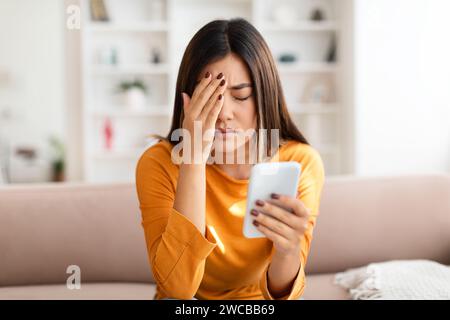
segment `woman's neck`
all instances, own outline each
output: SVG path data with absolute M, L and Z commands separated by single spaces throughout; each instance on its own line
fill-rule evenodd
M 226 153 L 223 153 L 219 158 L 224 160 L 220 163 L 216 163 L 215 165 L 230 176 L 236 179 L 241 180 L 248 180 L 250 177 L 250 173 L 255 161 L 255 154 L 251 155 L 251 153 L 245 151 L 249 150 L 249 142 L 248 142 L 239 148 L 244 150 L 239 150 L 241 154 L 245 154 L 245 161 L 241 162 L 237 161 L 238 157 L 238 149 L 232 151 L 234 157 L 229 157 L 234 160 L 230 163 L 227 163 L 226 156 L 230 156 Z M 278 153 L 279 146 L 277 150 L 276 150 L 274 154 Z M 256 152 L 255 150 L 252 151 Z
M 216 166 L 233 178 L 239 180 L 248 180 L 250 177 L 250 171 L 254 164 L 250 162 L 250 157 L 249 152 L 245 152 L 248 148 L 248 142 L 239 148 L 242 148 L 241 152 L 244 150 L 245 160 L 242 164 L 242 161 L 237 161 L 238 157 L 238 150 L 236 149 L 229 153 L 232 153 L 232 156 L 226 153 L 221 154 L 219 158 L 225 160 L 221 163 L 215 164 Z M 234 160 L 230 162 L 232 163 L 227 163 L 226 159 L 230 158 Z
M 239 180 L 248 180 L 250 177 L 250 173 L 251 169 L 253 166 L 253 164 L 216 164 L 219 168 L 233 178 Z

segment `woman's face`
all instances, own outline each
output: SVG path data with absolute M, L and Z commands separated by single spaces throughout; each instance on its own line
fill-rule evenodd
M 214 148 L 216 152 L 228 153 L 233 152 L 238 148 L 243 146 L 249 139 L 249 129 L 256 129 L 257 118 L 256 115 L 256 105 L 253 93 L 253 86 L 249 72 L 246 65 L 240 57 L 233 53 L 230 53 L 224 58 L 205 67 L 199 75 L 203 75 L 208 71 L 215 77 L 222 72 L 227 82 L 227 88 L 224 94 L 224 100 L 223 107 L 218 116 L 215 127 L 216 131 L 214 142 Z

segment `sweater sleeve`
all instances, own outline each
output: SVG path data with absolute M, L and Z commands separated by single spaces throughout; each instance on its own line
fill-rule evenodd
M 206 259 L 217 245 L 215 238 L 207 239 L 188 218 L 173 208 L 175 193 L 175 185 L 169 171 L 174 168 L 167 151 L 157 145 L 146 151 L 137 164 L 136 173 L 136 187 L 139 200 L 143 226 L 149 259 L 154 278 L 160 290 L 168 297 L 182 299 L 191 299 L 197 291 L 203 277 Z
M 296 300 L 303 294 L 305 286 L 305 269 L 313 235 L 313 231 L 316 221 L 316 217 L 319 213 L 320 199 L 324 181 L 324 169 L 322 159 L 316 150 L 310 148 L 308 154 L 300 161 L 302 169 L 298 190 L 299 194 L 298 198 L 308 209 L 309 207 L 312 211 L 308 224 L 310 225 L 300 240 L 300 259 L 301 265 L 293 284 L 290 292 L 284 296 L 276 299 L 279 300 Z M 269 263 L 265 269 L 260 280 L 260 288 L 265 299 L 270 300 L 276 300 L 270 293 L 268 287 L 268 275 Z

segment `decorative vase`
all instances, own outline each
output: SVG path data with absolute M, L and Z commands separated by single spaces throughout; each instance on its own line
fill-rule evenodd
M 110 119 L 108 118 L 106 118 L 103 125 L 104 144 L 105 150 L 110 151 L 112 150 L 113 146 L 113 142 L 114 132 L 112 123 Z
M 125 102 L 125 106 L 131 111 L 143 111 L 145 108 L 146 100 L 146 96 L 144 92 L 141 89 L 137 88 L 131 88 L 124 93 Z

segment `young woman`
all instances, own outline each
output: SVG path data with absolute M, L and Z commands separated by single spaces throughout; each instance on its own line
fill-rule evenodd
M 168 136 L 146 150 L 139 160 L 136 171 L 136 183 L 149 258 L 158 289 L 154 298 L 199 299 L 297 299 L 302 295 L 305 285 L 305 268 L 319 205 L 324 178 L 323 162 L 317 151 L 311 147 L 290 118 L 276 67 L 269 48 L 258 31 L 244 19 L 212 21 L 200 29 L 189 43 L 183 56 L 178 76 L 172 125 Z M 254 163 L 247 154 L 244 162 L 210 161 L 212 155 L 217 159 L 235 156 L 242 148 L 253 149 L 250 138 L 239 139 L 244 131 L 278 130 L 279 142 L 272 148 L 273 143 L 258 144 L 257 148 L 262 148 L 267 156 L 266 161 L 298 161 L 302 169 L 297 198 L 273 193 L 272 199 L 261 199 L 249 205 L 253 207 L 254 224 L 267 237 L 250 239 L 243 236 L 242 229 L 250 171 Z M 215 129 L 215 134 L 202 136 L 196 151 L 208 156 L 194 159 L 194 152 L 180 163 L 174 160 L 174 152 L 180 145 L 183 157 L 188 149 L 195 150 L 194 132 L 197 125 L 204 132 Z M 172 138 L 179 129 L 186 133 L 181 142 Z M 269 137 L 267 141 L 275 141 Z

